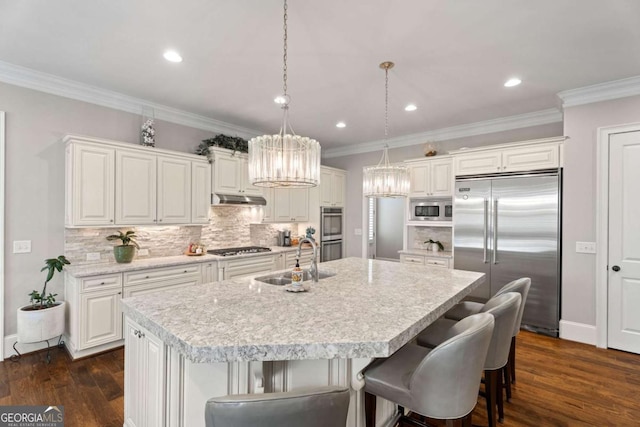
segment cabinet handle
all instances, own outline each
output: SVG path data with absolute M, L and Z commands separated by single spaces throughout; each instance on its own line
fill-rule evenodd
M 184 269 L 184 273 L 187 273 L 189 271 L 185 270 Z
M 115 221 L 112 219 L 110 219 L 110 223 L 113 223 Z
M 162 222 L 162 219 L 159 219 L 159 222 Z
M 100 283 L 100 285 L 104 285 L 106 283 L 104 281 Z
M 123 293 L 121 292 L 116 293 L 119 295 L 120 295 Z
M 148 275 L 144 278 L 148 279 L 150 277 Z
M 139 333 L 138 337 L 141 338 L 145 337 L 145 334 L 143 332 L 139 332 Z

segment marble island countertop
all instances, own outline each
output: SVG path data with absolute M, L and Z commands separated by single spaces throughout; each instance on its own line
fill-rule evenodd
M 451 259 L 453 257 L 453 253 L 450 251 L 439 251 L 435 252 L 430 250 L 422 249 L 408 249 L 404 250 L 399 250 L 398 252 L 399 254 L 418 255 L 423 256 L 443 258 L 447 258 Z
M 64 269 L 71 276 L 80 278 L 98 275 L 120 273 L 130 271 L 142 270 L 150 268 L 158 268 L 176 266 L 187 264 L 200 263 L 204 263 L 214 261 L 220 261 L 269 255 L 296 251 L 298 246 L 282 247 L 276 246 L 270 248 L 272 252 L 251 253 L 232 256 L 219 256 L 206 254 L 199 256 L 192 256 L 182 255 L 165 257 L 149 258 L 136 258 L 130 263 L 117 263 L 113 262 L 78 265 L 72 265 Z M 312 249 L 303 247 L 303 251 Z
M 293 294 L 285 291 L 282 287 L 263 283 L 250 278 L 241 278 L 165 291 L 122 300 L 123 312 L 193 362 L 220 362 L 385 357 L 392 354 L 484 281 L 484 274 L 472 272 L 357 258 L 348 258 L 320 264 L 319 271 L 337 273 L 312 285 L 310 292 Z

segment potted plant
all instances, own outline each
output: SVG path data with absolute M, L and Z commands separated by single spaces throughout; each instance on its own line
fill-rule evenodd
M 47 283 L 53 278 L 56 271 L 62 272 L 65 265 L 69 265 L 70 263 L 65 256 L 61 255 L 56 258 L 46 259 L 45 265 L 40 271 L 47 271 L 47 275 L 41 292 L 34 290 L 29 294 L 30 298 L 30 304 L 19 308 L 17 312 L 18 343 L 32 343 L 47 340 L 63 334 L 65 322 L 65 302 L 56 302 L 55 298 L 58 294 L 46 293 Z
M 435 241 L 431 239 L 428 240 L 423 243 L 430 245 L 429 246 L 431 251 L 436 252 L 440 251 L 440 250 L 444 251 L 444 247 L 442 243 L 439 241 Z
M 115 234 L 107 236 L 107 240 L 111 241 L 116 240 L 121 240 L 123 245 L 118 245 L 114 247 L 114 255 L 116 262 L 121 263 L 131 263 L 135 254 L 135 249 L 140 247 L 134 239 L 136 238 L 135 231 L 130 230 L 125 233 L 118 231 L 119 234 Z

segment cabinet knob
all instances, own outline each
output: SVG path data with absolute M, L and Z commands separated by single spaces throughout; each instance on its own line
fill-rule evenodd
M 115 221 L 112 219 L 110 219 L 110 223 L 113 223 Z
M 148 275 L 144 278 L 148 279 L 150 277 Z
M 497 170 L 500 170 L 500 166 L 499 167 L 498 165 Z
M 101 282 L 100 285 L 104 285 L 105 283 L 106 282 Z
M 120 295 L 123 293 L 121 292 L 116 293 L 119 295 Z
M 613 271 L 616 272 L 620 271 L 620 267 L 616 265 L 615 264 L 612 268 Z
M 162 222 L 162 219 L 159 219 L 159 222 Z
M 187 273 L 189 271 L 185 270 L 184 273 Z

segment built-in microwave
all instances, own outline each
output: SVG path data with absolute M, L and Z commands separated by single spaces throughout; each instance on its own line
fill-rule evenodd
M 451 198 L 431 198 L 427 199 L 410 199 L 410 221 L 452 221 L 453 206 Z

